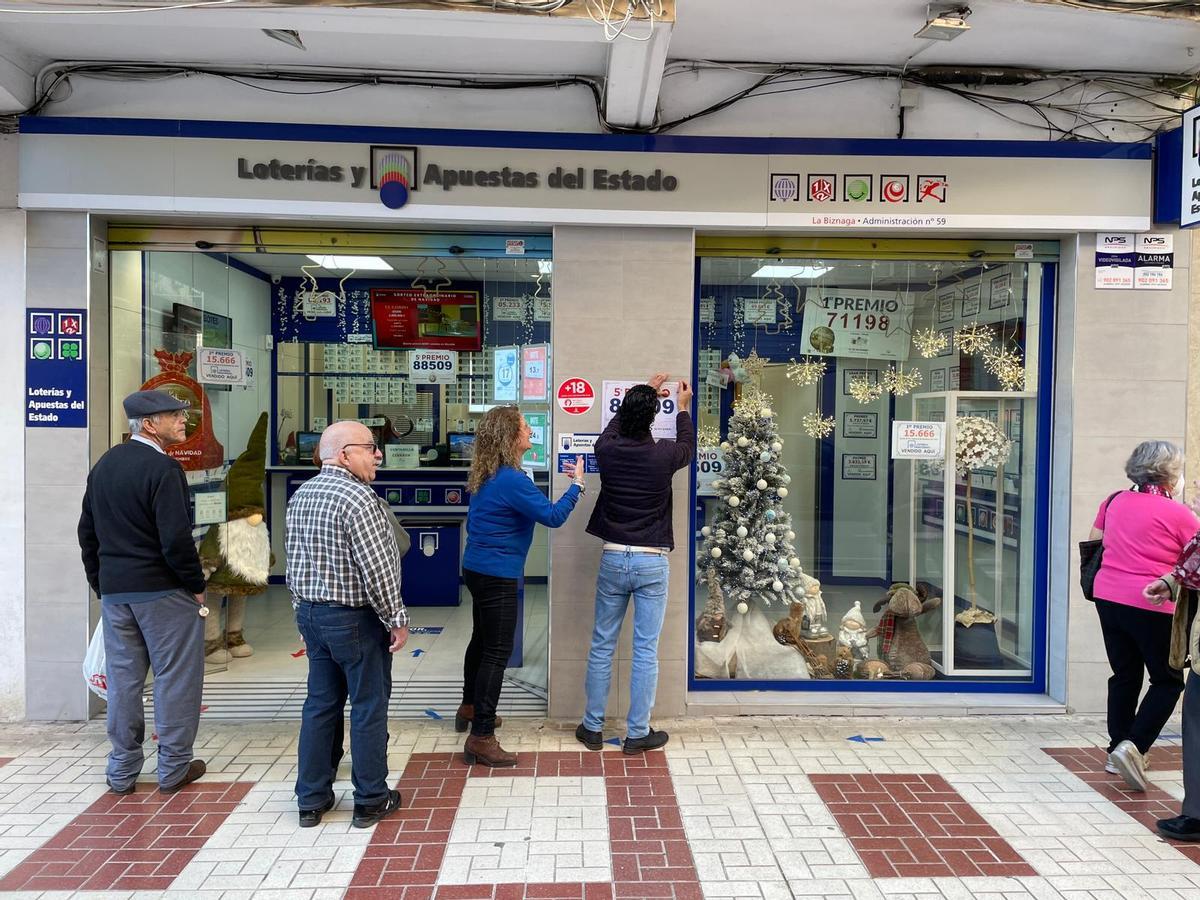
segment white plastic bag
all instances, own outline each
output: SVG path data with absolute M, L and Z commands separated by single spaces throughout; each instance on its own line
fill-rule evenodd
M 83 673 L 86 684 L 90 690 L 102 699 L 107 700 L 106 661 L 103 628 L 103 622 L 98 622 L 88 647 L 83 664 Z

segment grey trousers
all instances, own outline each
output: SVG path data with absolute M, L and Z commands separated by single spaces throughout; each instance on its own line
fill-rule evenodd
M 1200 819 L 1200 677 L 1189 666 L 1184 696 L 1182 713 L 1183 749 L 1183 776 L 1185 793 L 1182 809 L 1182 815 Z
M 160 785 L 169 787 L 182 780 L 193 757 L 193 745 L 198 729 L 204 673 L 203 621 L 194 594 L 180 589 L 153 601 L 136 604 L 102 604 L 108 700 L 107 713 L 107 732 L 112 747 L 107 768 L 108 783 L 116 789 L 125 789 L 135 781 L 144 764 L 145 714 L 142 696 L 149 668 L 154 670 L 155 727 L 158 738 L 157 778 Z

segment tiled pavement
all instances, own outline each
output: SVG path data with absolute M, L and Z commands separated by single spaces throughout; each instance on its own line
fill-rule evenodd
M 318 829 L 298 829 L 292 792 L 296 738 L 295 723 L 203 723 L 197 753 L 209 761 L 210 775 L 169 798 L 152 789 L 153 752 L 137 794 L 120 799 L 106 792 L 102 770 L 106 745 L 101 724 L 0 727 L 0 897 L 348 899 L 456 898 L 474 900 L 745 897 L 768 898 L 1034 898 L 1191 900 L 1200 896 L 1200 848 L 1168 844 L 1147 828 L 1154 816 L 1177 813 L 1179 753 L 1177 737 L 1154 750 L 1153 791 L 1138 797 L 1102 771 L 1103 722 L 1095 718 L 1046 716 L 912 719 L 770 718 L 700 719 L 655 723 L 673 732 L 666 752 L 626 759 L 616 747 L 589 754 L 573 740 L 573 723 L 510 720 L 502 731 L 505 746 L 522 754 L 518 768 L 494 771 L 461 765 L 461 739 L 446 722 L 402 723 L 393 728 L 389 759 L 407 803 L 402 815 L 369 830 L 351 829 L 348 759 L 338 784 L 339 804 Z

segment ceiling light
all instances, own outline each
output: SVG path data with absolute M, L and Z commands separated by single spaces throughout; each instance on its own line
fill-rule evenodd
M 393 267 L 382 258 L 375 256 L 351 256 L 313 255 L 309 254 L 308 258 L 323 268 L 331 271 L 340 270 L 377 271 L 392 271 Z
M 302 42 L 298 31 L 286 29 L 261 29 L 268 37 L 284 43 L 290 46 L 303 51 L 307 49 Z
M 810 279 L 819 277 L 831 271 L 832 267 L 809 265 L 764 265 L 751 275 L 752 278 L 791 278 L 800 279 L 805 278 Z
M 537 263 L 539 274 L 544 275 L 550 275 L 552 272 L 552 260 L 542 259 L 538 259 Z
M 972 11 L 966 6 L 945 8 L 940 11 L 927 9 L 927 20 L 925 25 L 915 33 L 914 37 L 929 40 L 949 41 L 968 31 L 971 26 L 965 21 Z

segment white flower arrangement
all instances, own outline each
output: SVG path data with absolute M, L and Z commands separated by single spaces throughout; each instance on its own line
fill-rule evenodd
M 959 473 L 964 475 L 969 472 L 984 468 L 997 468 L 1008 460 L 1011 450 L 1011 443 L 998 426 L 990 420 L 977 416 L 958 416 L 956 420 L 956 467 Z

